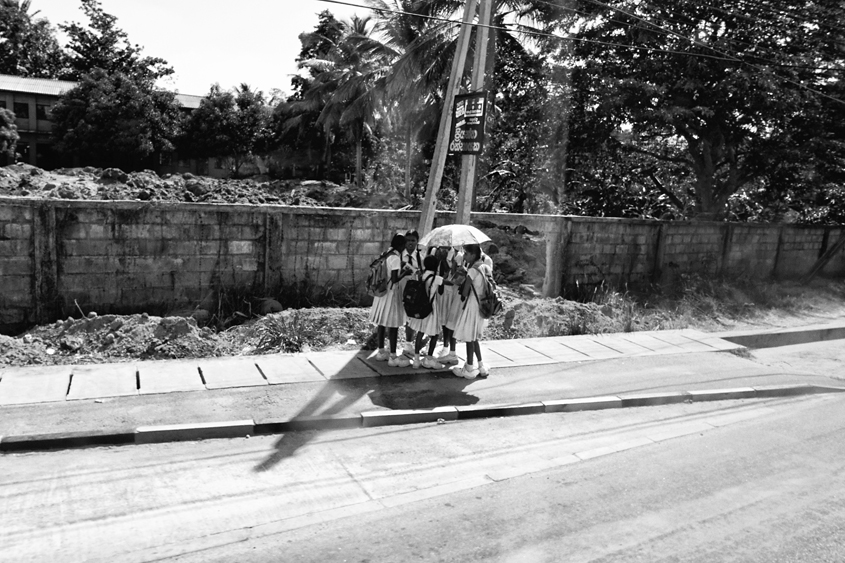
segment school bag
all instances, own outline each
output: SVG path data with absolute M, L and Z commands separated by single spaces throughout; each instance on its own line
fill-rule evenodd
M 387 293 L 388 285 L 390 278 L 390 273 L 387 269 L 386 259 L 393 249 L 389 249 L 376 258 L 370 265 L 370 269 L 366 283 L 367 294 L 377 297 L 381 297 Z
M 485 282 L 485 287 L 480 297 L 475 289 L 474 284 L 467 278 L 471 288 L 477 299 L 479 304 L 479 314 L 484 319 L 488 319 L 500 313 L 504 308 L 504 304 L 501 298 L 497 285 L 494 280 L 479 269 L 475 268 L 481 274 Z
M 403 293 L 403 306 L 408 317 L 416 319 L 423 319 L 429 316 L 433 310 L 433 303 L 434 295 L 429 299 L 428 291 L 433 284 L 434 276 L 430 277 L 431 282 L 427 288 L 424 280 L 417 278 L 412 278 L 407 281 Z

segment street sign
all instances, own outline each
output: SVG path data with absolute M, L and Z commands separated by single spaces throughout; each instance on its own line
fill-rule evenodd
M 484 144 L 484 131 L 487 94 L 485 90 L 475 93 L 455 96 L 453 122 L 449 145 L 449 154 L 476 155 L 481 154 Z

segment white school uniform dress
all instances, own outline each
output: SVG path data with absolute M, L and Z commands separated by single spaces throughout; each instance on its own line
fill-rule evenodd
M 402 293 L 400 287 L 403 286 L 401 279 L 399 284 L 394 285 L 392 281 L 388 282 L 388 289 L 386 294 L 380 297 L 374 298 L 369 317 L 370 323 L 379 326 L 384 326 L 390 328 L 397 328 L 405 325 L 406 320 L 406 316 L 402 302 Z M 392 273 L 395 269 L 401 272 L 401 259 L 399 254 L 395 252 L 391 252 L 386 259 L 388 274 L 392 279 Z
M 450 330 L 454 330 L 458 319 L 460 315 L 462 303 L 460 298 L 458 285 L 444 285 L 444 291 L 441 300 L 440 320 L 443 326 Z M 452 261 L 459 265 L 463 265 L 463 253 L 452 250 L 447 257 L 447 260 Z M 450 276 L 449 281 L 456 282 L 455 276 Z
M 479 303 L 476 295 L 481 296 L 486 288 L 486 284 L 484 279 L 484 275 L 479 270 L 477 265 L 468 270 L 467 275 L 472 282 L 475 292 L 471 290 L 463 303 L 459 297 L 457 300 L 461 309 L 454 331 L 454 338 L 459 341 L 464 342 L 471 342 L 481 340 L 488 320 L 482 318 L 480 312 Z
M 426 317 L 422 319 L 408 318 L 408 326 L 415 331 L 430 336 L 435 336 L 439 335 L 441 328 L 438 309 L 438 289 L 442 282 L 442 278 L 431 271 L 424 271 L 422 279 L 428 293 L 429 300 L 432 300 L 432 312 Z

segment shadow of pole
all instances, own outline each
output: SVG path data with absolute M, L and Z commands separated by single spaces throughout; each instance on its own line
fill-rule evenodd
M 285 459 L 293 456 L 301 448 L 305 446 L 324 430 L 306 429 L 315 416 L 341 415 L 367 395 L 371 404 L 390 409 L 427 409 L 443 406 L 465 406 L 475 404 L 479 401 L 478 397 L 467 394 L 463 389 L 472 382 L 449 374 L 424 371 L 409 375 L 381 376 L 373 369 L 373 377 L 349 377 L 351 372 L 360 373 L 360 365 L 367 363 L 356 356 L 338 370 L 323 386 L 287 423 L 287 427 L 302 425 L 303 430 L 286 430 L 274 445 L 274 451 L 254 468 L 255 472 L 268 471 Z M 337 427 L 352 427 L 350 421 L 339 418 Z

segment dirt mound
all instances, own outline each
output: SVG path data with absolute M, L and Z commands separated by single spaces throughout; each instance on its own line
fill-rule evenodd
M 101 169 L 92 167 L 78 168 L 66 168 L 48 171 L 26 164 L 16 164 L 0 168 L 0 195 L 50 199 L 121 200 L 169 202 L 192 202 L 246 204 L 277 204 L 316 207 L 354 207 L 398 209 L 408 206 L 409 202 L 399 192 L 379 193 L 324 181 L 303 180 L 271 180 L 265 176 L 247 179 L 218 179 L 188 174 L 169 174 L 162 177 L 150 170 L 127 173 L 115 168 Z
M 229 350 L 218 350 L 217 335 L 208 328 L 200 329 L 193 318 L 173 317 L 157 317 L 144 314 L 123 316 L 90 314 L 88 318 L 76 319 L 71 318 L 48 325 L 37 327 L 16 338 L 0 337 L 0 365 L 81 364 L 127 361 L 134 359 L 162 359 L 216 356 Z

